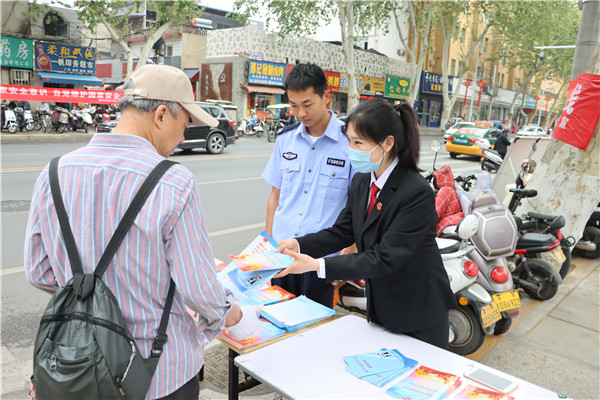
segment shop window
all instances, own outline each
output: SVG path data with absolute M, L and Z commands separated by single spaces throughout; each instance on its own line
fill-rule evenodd
M 167 45 L 165 51 L 165 57 L 172 57 L 173 55 L 173 46 L 171 45 Z
M 55 36 L 68 37 L 68 25 L 61 15 L 53 11 L 49 11 L 44 17 L 43 23 L 44 25 L 44 31 L 45 35 L 50 36 Z
M 275 95 L 263 94 L 256 94 L 255 96 L 254 107 L 256 110 L 264 110 L 270 105 L 275 104 L 276 100 L 276 96 Z
M 31 71 L 29 70 L 15 69 L 11 70 L 11 80 L 13 85 L 29 85 L 31 76 Z

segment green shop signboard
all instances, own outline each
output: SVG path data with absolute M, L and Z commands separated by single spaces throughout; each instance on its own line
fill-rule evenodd
M 7 36 L 0 36 L 0 65 L 4 67 L 8 67 L 26 69 L 33 69 L 33 41 L 28 39 L 18 38 Z
M 410 88 L 410 80 L 405 78 L 401 78 L 387 75 L 385 81 L 385 86 L 384 97 L 393 98 L 407 98 L 409 94 Z

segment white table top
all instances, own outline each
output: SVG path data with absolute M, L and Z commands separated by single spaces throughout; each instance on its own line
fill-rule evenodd
M 450 398 L 458 393 L 469 384 L 485 387 L 464 377 L 463 373 L 476 365 L 518 382 L 518 388 L 509 394 L 517 399 L 558 399 L 557 394 L 541 387 L 503 373 L 468 359 L 404 335 L 386 332 L 382 327 L 368 322 L 363 318 L 353 315 L 348 315 L 252 352 L 236 357 L 234 362 L 241 369 L 290 399 L 374 399 L 378 398 L 391 399 L 384 391 L 404 378 L 408 373 L 381 388 L 360 379 L 346 371 L 343 356 L 366 353 L 376 351 L 384 347 L 390 349 L 396 348 L 407 357 L 417 360 L 422 365 L 461 376 L 461 386 L 450 394 Z

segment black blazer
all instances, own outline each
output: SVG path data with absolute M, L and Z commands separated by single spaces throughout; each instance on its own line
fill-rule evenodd
M 368 196 L 370 192 L 370 174 L 357 173 L 352 182 L 347 203 L 332 227 L 298 238 L 301 252 L 316 258 L 330 254 L 356 242 L 359 253 L 325 258 L 327 281 L 366 279 L 367 307 L 367 317 L 395 333 L 408 333 L 433 328 L 447 317 L 447 310 L 456 307 L 456 302 L 435 241 L 437 217 L 433 190 L 418 172 L 397 165 L 379 194 L 378 201 L 365 221 Z

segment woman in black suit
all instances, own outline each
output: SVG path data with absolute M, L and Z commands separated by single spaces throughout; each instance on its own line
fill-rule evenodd
M 368 320 L 381 325 L 391 332 L 406 334 L 444 349 L 448 348 L 449 329 L 448 310 L 457 306 L 435 241 L 437 217 L 433 191 L 419 172 L 418 165 L 420 142 L 415 113 L 409 105 L 403 104 L 395 107 L 382 100 L 370 100 L 359 105 L 346 120 L 346 133 L 349 139 L 349 157 L 354 169 L 359 172 L 354 176 L 346 205 L 332 227 L 298 238 L 281 241 L 278 251 L 284 251 L 296 259 L 292 265 L 279 273 L 278 277 L 293 273 L 317 271 L 320 277 L 329 281 L 366 279 L 367 309 Z M 358 253 L 322 258 L 356 242 Z

